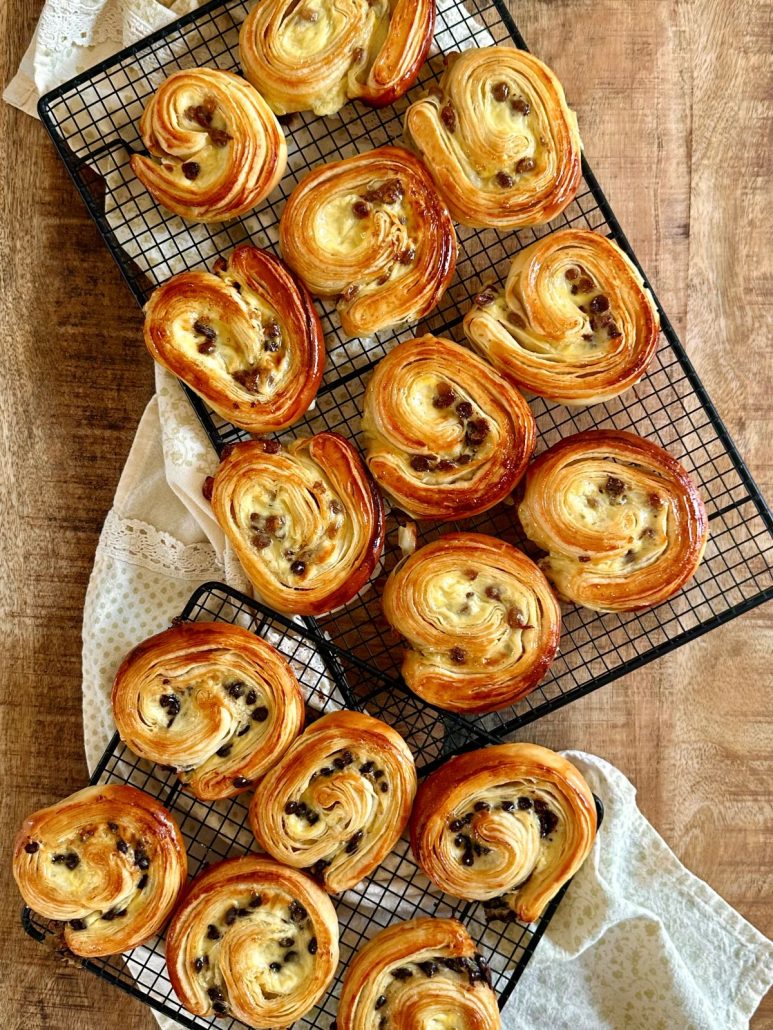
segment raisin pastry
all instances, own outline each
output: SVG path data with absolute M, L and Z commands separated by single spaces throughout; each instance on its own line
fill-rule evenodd
M 516 743 L 493 746 L 452 758 L 421 783 L 411 818 L 411 846 L 417 861 L 428 877 L 442 890 L 458 898 L 483 902 L 487 921 L 518 919 L 528 923 L 538 919 L 551 899 L 582 865 L 593 844 L 597 827 L 596 803 L 585 779 L 569 761 L 546 748 L 534 744 Z
M 464 332 L 474 348 L 508 378 L 525 390 L 570 405 L 593 404 L 611 400 L 642 379 L 656 351 L 660 324 L 656 306 L 637 269 L 616 244 L 600 234 L 586 230 L 566 229 L 547 235 L 514 256 L 504 290 L 492 285 L 480 291 L 464 320 Z
M 365 336 L 395 326 L 418 321 L 437 305 L 455 271 L 456 239 L 452 221 L 423 163 L 401 147 L 387 146 L 318 167 L 301 180 L 288 199 L 280 220 L 280 241 L 284 259 L 316 296 L 337 298 L 342 328 L 349 336 Z
M 409 106 L 405 118 L 406 136 L 426 163 L 453 217 L 463 225 L 508 230 L 545 223 L 556 217 L 573 200 L 581 180 L 581 144 L 574 112 L 568 107 L 561 84 L 549 68 L 530 53 L 507 46 L 470 49 L 450 56 L 440 84 Z
M 488 510 L 508 496 L 525 471 L 535 445 L 535 423 L 528 405 L 519 392 L 489 365 L 466 348 L 451 341 L 429 335 L 397 345 L 377 366 L 365 392 L 363 426 L 367 464 L 377 481 L 401 509 L 418 519 L 464 519 Z
M 221 222 L 233 219 L 257 206 L 277 185 L 286 167 L 286 142 L 281 127 L 264 99 L 248 82 L 233 73 L 207 68 L 193 68 L 175 72 L 164 81 L 145 107 L 140 123 L 140 134 L 150 156 L 135 154 L 131 156 L 131 169 L 160 205 L 185 219 L 197 222 Z
M 497 999 L 491 987 L 491 976 L 487 963 L 462 924 L 455 920 L 424 917 L 397 923 L 378 933 L 356 953 L 345 972 L 336 1020 L 337 1030 L 373 1030 L 385 1018 L 384 1026 L 407 1027 L 448 1027 L 457 1030 L 499 1030 L 501 1023 Z
M 252 633 L 234 624 L 200 622 L 179 624 L 142 642 L 127 655 L 117 672 L 112 692 L 113 713 L 121 738 L 136 755 L 178 770 L 178 775 L 196 797 L 207 800 L 229 797 L 249 789 L 283 754 L 303 727 L 304 705 L 301 689 L 288 663 L 274 647 Z
M 337 112 L 351 98 L 379 107 L 392 103 L 414 84 L 431 45 L 435 19 L 435 0 L 292 0 L 262 0 L 254 6 L 243 23 L 240 33 L 240 56 L 246 77 L 258 88 L 276 114 L 310 110 L 320 115 Z
M 170 926 L 166 940 L 166 961 L 172 985 L 184 1008 L 198 1016 L 228 1015 L 258 1030 L 289 1027 L 316 1004 L 328 988 L 338 963 L 338 921 L 329 897 L 307 876 L 264 857 L 250 855 L 214 864 L 194 879 Z
M 708 537 L 707 515 L 697 487 L 682 466 L 662 448 L 629 432 L 593 430 L 567 437 L 539 456 L 527 473 L 525 491 L 518 513 L 526 535 L 547 554 L 539 564 L 562 598 L 598 611 L 633 611 L 657 605 L 674 595 L 690 580 L 700 563 Z
M 344 711 L 327 714 L 309 726 L 261 783 L 250 805 L 250 822 L 259 846 L 279 861 L 298 868 L 305 868 L 331 894 L 352 888 L 375 869 L 394 848 L 407 823 L 416 790 L 416 775 L 413 757 L 403 738 L 385 723 L 360 712 Z
M 152 358 L 187 384 L 222 417 L 249 432 L 259 434 L 283 430 L 299 420 L 313 402 L 322 377 L 325 356 L 323 332 L 310 295 L 304 286 L 280 261 L 267 252 L 251 246 L 239 246 L 227 260 L 217 259 L 215 273 L 192 271 L 180 273 L 154 291 L 145 308 L 144 340 Z
M 90 958 L 118 954 L 144 943 L 160 931 L 170 915 L 186 879 L 187 861 L 183 840 L 173 817 L 157 800 L 129 785 L 92 785 L 26 819 L 15 839 L 13 854 L 13 874 L 26 904 L 43 917 L 64 922 L 63 934 L 66 947 L 78 956 Z
M 213 480 L 211 500 L 214 513 L 260 598 L 275 610 L 290 614 L 320 615 L 349 602 L 368 581 L 382 553 L 384 540 L 384 508 L 377 488 L 353 445 L 336 433 L 323 432 L 315 436 L 293 441 L 284 451 L 276 441 L 256 441 L 236 444 L 222 461 Z
M 561 624 L 559 606 L 544 575 L 532 561 L 514 547 L 494 537 L 471 533 L 451 533 L 428 544 L 398 564 L 387 579 L 382 600 L 385 618 L 406 643 L 401 673 L 412 692 L 442 709 L 468 714 L 486 713 L 512 705 L 534 689 L 549 669 L 558 648 Z

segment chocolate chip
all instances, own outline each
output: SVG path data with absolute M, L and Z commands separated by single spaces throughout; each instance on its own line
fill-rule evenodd
M 257 722 L 264 722 L 268 717 L 268 709 L 264 706 L 259 706 L 253 710 L 251 715 L 251 719 Z
M 474 811 L 478 812 L 485 811 L 489 811 L 491 806 L 488 802 L 482 800 L 475 803 L 474 807 Z
M 211 476 L 207 476 L 204 481 L 202 487 L 202 494 L 207 501 L 211 501 L 214 484 L 214 477 Z
M 547 808 L 547 806 L 543 809 L 537 810 L 537 805 L 535 802 L 535 810 L 537 813 L 540 826 L 540 838 L 548 837 L 555 829 L 558 823 L 558 816 Z
M 319 814 L 311 809 L 306 815 L 306 819 L 309 825 L 315 825 L 319 820 Z
M 462 648 L 458 646 L 455 646 L 450 650 L 449 654 L 452 661 L 457 664 L 464 664 L 467 657 L 466 651 Z
M 386 995 L 382 994 L 377 999 L 374 1006 L 377 1011 L 387 1004 L 387 999 Z
M 251 909 L 256 909 L 262 905 L 262 897 L 259 895 L 253 895 L 248 904 Z
M 511 175 L 504 171 L 500 171 L 496 173 L 495 178 L 497 185 L 504 189 L 512 187 L 514 181 Z
M 413 455 L 410 460 L 411 468 L 418 472 L 423 472 L 429 470 L 430 466 L 429 459 L 423 455 Z
M 238 788 L 243 788 L 247 787 L 251 784 L 251 780 L 243 776 L 236 776 L 233 781 L 233 785 Z
M 515 803 L 511 800 L 503 800 L 500 806 L 502 810 L 508 813 L 514 811 L 515 807 Z
M 456 412 L 461 419 L 469 419 L 473 412 L 472 404 L 466 401 L 463 401 L 456 405 Z
M 591 299 L 589 306 L 591 311 L 595 313 L 601 313 L 607 311 L 609 308 L 609 300 L 605 295 L 600 294 Z
M 125 854 L 129 852 L 129 846 L 126 841 L 122 839 L 118 839 L 116 843 L 116 848 L 120 853 Z
M 225 146 L 233 138 L 230 134 L 224 130 L 216 128 L 209 129 L 210 140 L 215 146 L 221 148 Z
M 523 157 L 516 163 L 515 168 L 516 173 L 521 174 L 525 174 L 533 171 L 536 167 L 536 161 L 531 157 Z
M 147 885 L 148 881 L 148 874 L 144 874 L 138 882 L 136 889 L 140 891 L 144 890 Z
M 609 476 L 606 481 L 604 488 L 606 493 L 613 497 L 619 497 L 625 492 L 625 483 L 617 477 L 613 476 Z
M 439 968 L 436 962 L 430 961 L 423 961 L 418 963 L 418 967 L 427 978 L 433 978 L 438 972 Z
M 201 972 L 204 966 L 204 962 L 201 957 L 197 957 L 194 962 L 194 969 L 196 973 Z
M 406 967 L 398 967 L 398 968 L 391 970 L 391 975 L 399 981 L 405 981 L 409 979 L 413 976 L 413 972 Z
M 224 920 L 227 925 L 232 925 L 235 921 L 237 917 L 238 912 L 238 908 L 235 906 L 231 906 L 226 912 L 224 916 Z
M 217 927 L 213 924 L 209 924 L 207 930 L 206 937 L 210 940 L 218 940 L 221 936 L 219 931 Z
M 181 166 L 183 174 L 187 180 L 192 181 L 196 179 L 200 172 L 200 166 L 197 162 L 189 161 L 182 164 Z
M 245 688 L 245 684 L 240 681 L 235 681 L 228 686 L 227 689 L 229 696 L 235 699 L 239 699 L 244 694 Z
M 511 109 L 525 116 L 529 114 L 531 109 L 530 104 L 524 98 L 519 96 L 510 100 Z
M 326 777 L 332 776 L 335 770 L 331 767 L 322 767 L 319 771 L 319 775 Z
M 452 832 L 456 832 L 462 828 L 463 823 L 460 819 L 454 819 L 449 822 L 449 828 Z
M 216 756 L 225 758 L 231 753 L 232 747 L 232 743 L 227 743 L 219 748 L 216 752 Z
M 289 912 L 291 920 L 296 923 L 300 923 L 307 919 L 308 913 L 304 906 L 296 900 L 294 898 L 289 905 Z
M 227 1011 L 226 1005 L 222 1002 L 217 1001 L 213 1003 L 212 1007 L 214 1012 L 219 1015 L 224 1015 Z
M 532 808 L 532 800 L 528 797 L 519 797 L 517 804 L 519 810 L 528 810 Z
M 306 570 L 306 566 L 305 562 L 298 560 L 292 562 L 290 569 L 291 573 L 297 576 L 302 576 Z
M 318 948 L 318 942 L 316 937 L 311 937 L 308 943 L 307 948 L 308 952 L 313 955 L 317 954 Z
M 54 856 L 54 862 L 62 861 L 68 870 L 74 870 L 80 863 L 80 858 L 75 852 L 69 852 L 68 854 L 60 856 Z
M 40 844 L 36 841 L 30 841 L 26 842 L 25 848 L 25 852 L 29 854 L 34 854 L 39 850 Z
M 469 845 L 469 839 L 466 835 L 462 834 L 457 834 L 455 837 L 453 842 L 455 846 L 460 848 L 465 847 Z
M 175 716 L 180 713 L 181 705 L 179 698 L 174 694 L 165 694 L 160 696 L 159 701 L 159 705 L 166 710 L 169 715 Z
M 461 864 L 467 867 L 471 867 L 474 863 L 474 857 L 471 851 L 465 852 L 461 859 Z
M 444 125 L 449 132 L 454 133 L 456 126 L 456 114 L 452 104 L 448 104 L 441 109 L 440 114 L 441 119 Z
M 257 695 L 255 690 L 249 690 L 246 696 L 245 700 L 247 705 L 250 706 L 254 705 L 257 699 Z
M 213 986 L 207 989 L 207 993 L 209 997 L 212 1001 L 221 1001 L 225 998 L 222 991 L 218 986 Z
M 492 86 L 492 94 L 495 100 L 499 102 L 503 102 L 507 100 L 510 92 L 508 83 L 501 81 Z

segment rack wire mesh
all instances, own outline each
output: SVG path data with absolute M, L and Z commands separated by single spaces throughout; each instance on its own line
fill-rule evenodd
M 505 1004 L 565 893 L 566 887 L 555 897 L 538 923 L 486 923 L 482 905 L 456 900 L 434 888 L 417 866 L 405 837 L 375 872 L 358 886 L 334 898 L 339 923 L 341 960 L 334 982 L 322 1003 L 294 1026 L 328 1030 L 335 1016 L 343 974 L 351 957 L 375 933 L 398 920 L 421 916 L 458 919 L 464 923 L 480 951 L 489 961 L 500 1006 Z M 205 584 L 195 591 L 180 617 L 189 621 L 218 621 L 238 624 L 265 638 L 285 656 L 300 681 L 310 718 L 346 706 L 363 708 L 395 725 L 392 712 L 371 702 L 366 705 L 356 700 L 356 665 L 347 676 L 338 661 L 328 653 L 314 632 L 267 609 L 243 595 L 220 584 Z M 174 772 L 135 757 L 115 734 L 90 782 L 131 784 L 159 799 L 174 814 L 186 843 L 190 874 L 194 876 L 207 864 L 256 850 L 248 819 L 249 794 L 214 803 L 202 803 L 181 788 Z M 162 936 L 128 954 L 81 961 L 81 965 L 189 1028 L 214 1027 L 224 1030 L 244 1024 L 232 1018 L 192 1016 L 180 1005 L 172 989 L 164 962 Z M 418 761 L 420 776 L 439 762 L 451 742 L 441 726 L 434 734 L 424 705 L 412 704 L 406 695 L 398 726 Z M 60 927 L 25 908 L 22 919 L 27 933 L 39 940 L 57 940 Z M 466 746 L 486 741 L 470 737 Z M 596 801 L 600 819 L 604 813 L 600 801 Z

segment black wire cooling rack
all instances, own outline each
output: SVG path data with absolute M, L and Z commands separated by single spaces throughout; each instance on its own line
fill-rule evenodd
M 569 885 L 564 886 L 537 923 L 486 923 L 482 904 L 458 901 L 436 889 L 416 865 L 407 840 L 402 838 L 397 847 L 365 882 L 333 899 L 339 920 L 341 960 L 335 980 L 322 1003 L 294 1026 L 328 1030 L 335 1018 L 342 977 L 352 955 L 378 931 L 398 920 L 421 916 L 457 919 L 464 923 L 480 951 L 491 964 L 493 986 L 501 1008 L 508 999 Z M 131 784 L 159 799 L 174 814 L 186 843 L 190 874 L 195 876 L 207 864 L 256 850 L 248 819 L 249 794 L 214 803 L 202 803 L 183 790 L 174 772 L 135 757 L 115 734 L 90 782 Z M 180 617 L 187 620 L 237 623 L 265 638 L 288 659 L 301 685 L 310 717 L 343 707 L 367 707 L 356 700 L 356 676 L 351 680 L 313 632 L 270 611 L 243 595 L 220 584 L 206 584 L 196 590 Z M 79 961 L 86 968 L 189 1028 L 214 1027 L 224 1030 L 245 1025 L 233 1019 L 193 1017 L 180 1005 L 171 987 L 164 960 L 163 937 L 126 955 Z M 416 757 L 420 776 L 439 763 L 447 740 L 442 730 L 433 733 L 424 705 L 401 705 L 399 728 Z M 23 923 L 28 933 L 39 941 L 58 938 L 60 926 L 24 908 Z M 367 711 L 396 725 L 391 710 L 368 703 Z M 599 822 L 604 809 L 597 798 Z

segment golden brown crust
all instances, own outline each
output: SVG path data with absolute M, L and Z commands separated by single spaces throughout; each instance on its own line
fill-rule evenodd
M 369 1030 L 376 1025 L 380 1016 L 386 1016 L 389 1025 L 403 1030 L 425 1026 L 446 1026 L 462 1030 L 498 1030 L 501 1024 L 497 1000 L 491 988 L 488 967 L 465 928 L 455 920 L 424 917 L 397 923 L 378 933 L 357 952 L 346 970 L 336 1020 L 338 1030 Z
M 507 497 L 524 473 L 535 446 L 535 423 L 528 405 L 518 391 L 485 362 L 466 348 L 448 340 L 427 335 L 396 346 L 376 367 L 365 394 L 363 424 L 368 467 L 380 485 L 404 511 L 419 519 L 463 519 L 487 510 Z
M 140 133 L 151 157 L 135 154 L 131 158 L 132 170 L 160 204 L 183 218 L 198 222 L 221 222 L 235 218 L 257 206 L 275 187 L 285 170 L 287 151 L 282 129 L 261 95 L 245 80 L 233 73 L 207 68 L 194 68 L 175 72 L 165 80 L 147 104 L 140 122 Z
M 350 601 L 368 581 L 381 555 L 384 541 L 383 503 L 371 477 L 353 445 L 336 433 L 324 432 L 312 437 L 294 440 L 284 451 L 274 441 L 238 443 L 221 462 L 213 481 L 212 511 L 232 544 L 259 597 L 272 608 L 285 613 L 317 615 L 328 612 Z
M 116 674 L 112 692 L 113 713 L 120 735 L 133 752 L 146 759 L 175 768 L 194 796 L 207 800 L 229 797 L 250 789 L 283 754 L 303 727 L 304 705 L 301 689 L 289 664 L 272 645 L 237 625 L 200 622 L 179 624 L 142 642 L 127 655 Z
M 385 859 L 395 846 L 407 823 L 416 790 L 416 776 L 412 754 L 402 737 L 384 722 L 359 712 L 343 711 L 329 714 L 312 723 L 259 785 L 250 807 L 250 823 L 259 845 L 276 859 L 294 867 L 307 869 L 329 893 L 338 893 L 356 885 Z
M 599 611 L 630 611 L 658 605 L 680 590 L 695 573 L 701 560 L 709 532 L 705 509 L 697 488 L 682 466 L 659 446 L 628 432 L 594 430 L 570 436 L 540 455 L 527 472 L 524 498 L 517 510 L 526 535 L 548 554 L 539 564 L 562 598 Z
M 247 245 L 235 249 L 228 259 L 216 263 L 216 274 L 196 270 L 180 273 L 154 291 L 145 308 L 144 340 L 153 358 L 188 385 L 225 419 L 254 434 L 281 431 L 299 420 L 311 405 L 321 381 L 325 357 L 323 331 L 311 297 L 302 282 L 269 253 Z
M 549 585 L 539 568 L 520 551 L 499 539 L 476 533 L 451 533 L 429 543 L 397 565 L 387 580 L 382 601 L 385 618 L 407 643 L 401 672 L 410 689 L 426 700 L 446 710 L 470 714 L 491 712 L 515 703 L 535 688 L 548 671 L 557 651 L 561 628 L 560 609 Z
M 436 306 L 455 271 L 456 237 L 451 219 L 423 163 L 401 147 L 387 146 L 318 167 L 301 180 L 288 199 L 280 220 L 280 242 L 284 259 L 317 297 L 339 297 L 338 307 L 344 332 L 351 336 L 362 336 L 420 319 Z
M 183 840 L 172 816 L 158 801 L 132 786 L 116 785 L 90 786 L 53 805 L 34 813 L 25 821 L 14 840 L 13 873 L 24 900 L 30 908 L 46 918 L 64 921 L 64 942 L 73 953 L 86 958 L 117 954 L 142 944 L 161 930 L 176 902 L 186 878 L 187 862 Z
M 435 0 L 301 0 L 260 0 L 249 13 L 240 30 L 240 56 L 246 77 L 258 88 L 276 114 L 312 110 L 318 115 L 335 113 L 348 99 L 359 99 L 378 108 L 391 103 L 406 92 L 416 80 L 431 45 L 435 19 Z
M 574 199 L 581 179 L 581 144 L 575 115 L 567 105 L 562 86 L 550 69 L 531 54 L 508 46 L 470 49 L 450 57 L 439 86 L 409 106 L 405 118 L 405 134 L 423 157 L 453 217 L 466 226 L 512 229 L 549 222 Z
M 330 984 L 338 962 L 338 921 L 328 896 L 305 875 L 261 856 L 250 855 L 220 862 L 195 878 L 176 912 L 166 938 L 166 961 L 172 985 L 182 1004 L 195 1015 L 228 1015 L 256 1029 L 287 1027 L 316 1005 Z
M 512 918 L 512 914 L 526 923 L 536 920 L 563 885 L 577 872 L 592 847 L 598 825 L 594 798 L 584 778 L 570 762 L 546 748 L 526 742 L 493 746 L 452 758 L 421 784 L 411 817 L 411 845 L 415 858 L 426 874 L 441 890 L 461 899 L 484 901 L 489 920 Z
M 505 376 L 525 390 L 571 405 L 601 403 L 618 395 L 642 379 L 656 351 L 660 325 L 658 311 L 637 269 L 614 242 L 595 232 L 568 228 L 551 233 L 515 255 L 504 290 L 495 286 L 482 289 L 464 318 L 464 331 L 471 344 Z

